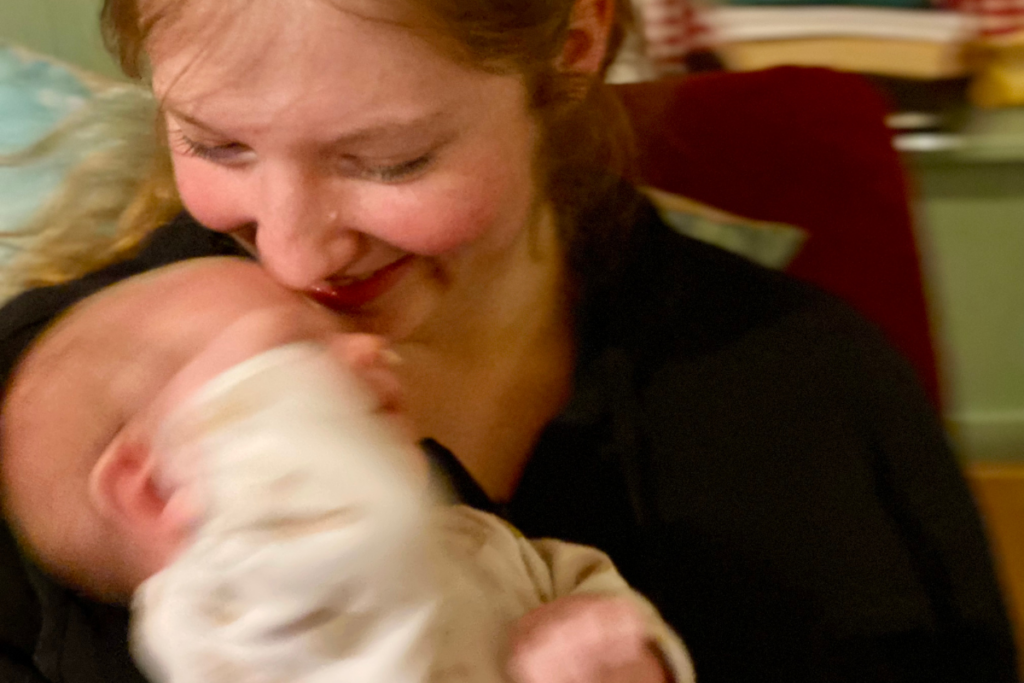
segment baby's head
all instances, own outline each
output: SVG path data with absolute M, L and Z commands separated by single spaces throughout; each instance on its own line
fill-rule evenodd
M 36 341 L 12 375 L 0 415 L 0 480 L 5 514 L 23 543 L 42 566 L 62 580 L 98 597 L 114 600 L 127 598 L 139 583 L 166 563 L 182 541 L 183 524 L 167 512 L 164 499 L 155 483 L 150 442 L 162 411 L 191 384 L 273 346 L 304 339 L 317 339 L 336 349 L 341 359 L 372 384 L 383 404 L 394 396 L 380 370 L 378 341 L 363 335 L 346 334 L 341 319 L 275 284 L 256 264 L 237 259 L 218 258 L 187 262 L 132 278 L 88 298 L 73 307 Z M 230 345 L 223 342 L 231 330 L 257 330 L 256 334 L 234 335 Z

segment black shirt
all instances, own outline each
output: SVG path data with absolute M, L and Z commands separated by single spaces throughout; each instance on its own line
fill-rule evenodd
M 909 367 L 874 328 L 828 294 L 672 232 L 645 206 L 636 219 L 629 249 L 617 275 L 585 287 L 577 315 L 578 359 L 573 396 L 565 411 L 544 430 L 514 498 L 505 506 L 493 505 L 452 457 L 433 447 L 435 459 L 467 502 L 503 514 L 527 534 L 592 544 L 608 552 L 628 581 L 651 598 L 689 646 L 700 683 L 941 681 L 1004 682 L 1016 681 L 1012 639 L 977 514 L 940 426 Z M 95 605 L 43 578 L 16 555 L 5 536 L 0 551 L 0 681 L 91 683 L 138 680 L 125 655 L 125 610 Z M 185 257 L 231 251 L 231 245 L 183 218 L 155 234 L 146 248 L 118 276 Z M 25 340 L 7 343 L 13 311 L 26 310 L 15 301 L 0 317 L 0 353 L 20 354 Z M 70 299 L 67 290 L 35 297 Z

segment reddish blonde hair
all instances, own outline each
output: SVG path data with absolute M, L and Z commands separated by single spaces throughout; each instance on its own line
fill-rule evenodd
M 523 76 L 535 113 L 541 123 L 542 141 L 538 158 L 538 170 L 546 196 L 553 202 L 571 266 L 582 276 L 607 269 L 606 259 L 619 250 L 634 207 L 623 193 L 613 191 L 621 176 L 631 176 L 632 142 L 630 129 L 621 105 L 604 83 L 603 72 L 591 76 L 569 75 L 555 66 L 566 41 L 575 0 L 435 0 L 426 3 L 404 0 L 419 24 L 427 26 L 426 36 L 439 37 L 438 44 L 455 58 L 485 70 Z M 102 12 L 102 26 L 105 42 L 127 75 L 140 80 L 147 74 L 146 47 L 153 33 L 185 14 L 193 0 L 105 0 Z M 633 21 L 628 0 L 610 0 L 617 3 L 603 67 L 612 61 Z M 610 196 L 622 197 L 599 213 L 603 220 L 581 225 L 593 204 Z

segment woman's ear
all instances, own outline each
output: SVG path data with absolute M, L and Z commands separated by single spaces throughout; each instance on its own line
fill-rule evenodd
M 557 63 L 558 70 L 565 72 L 572 72 L 581 75 L 590 75 L 597 74 L 603 66 L 607 51 L 609 38 L 615 15 L 616 2 L 625 0 L 575 0 L 570 19 L 566 40 Z

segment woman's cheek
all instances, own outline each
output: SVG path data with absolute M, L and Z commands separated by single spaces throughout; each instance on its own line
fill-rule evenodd
M 514 240 L 519 228 L 525 224 L 529 212 L 516 207 L 529 204 L 528 196 L 520 198 L 517 192 L 510 192 L 506 179 L 489 176 L 459 179 L 407 191 L 380 202 L 376 211 L 366 217 L 366 225 L 376 223 L 380 228 L 367 230 L 380 239 L 406 251 L 425 256 L 439 256 L 458 251 L 465 247 L 485 242 L 499 248 Z
M 174 161 L 175 177 L 180 197 L 187 210 L 201 224 L 213 230 L 222 231 L 230 231 L 251 222 L 252 218 L 247 218 L 246 208 L 250 205 L 241 179 L 231 176 L 239 172 L 217 167 L 203 160 L 186 157 L 176 157 Z

